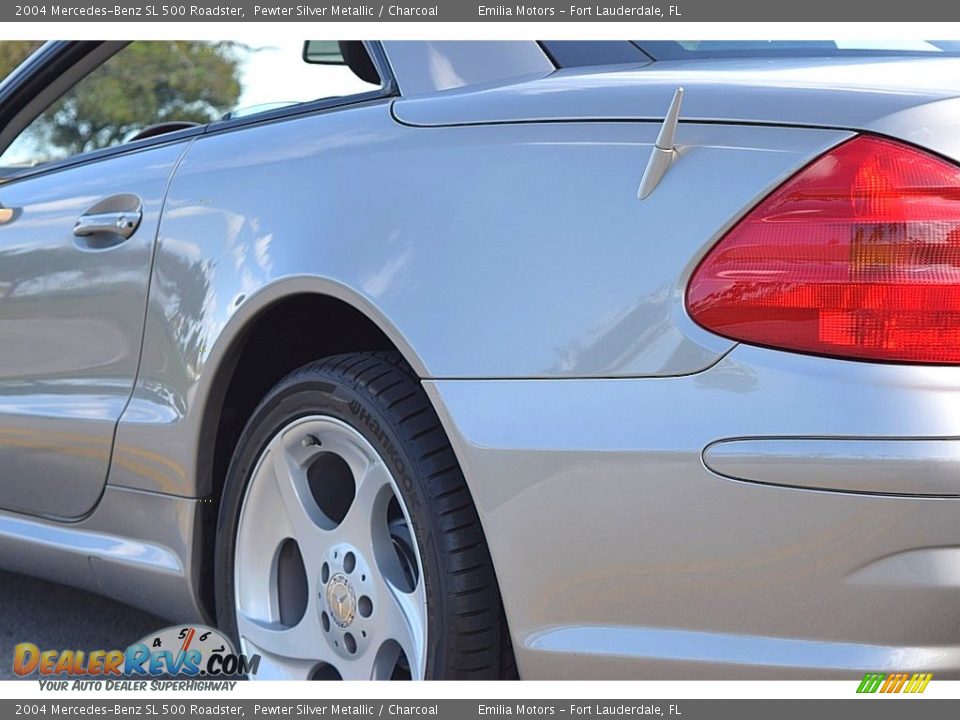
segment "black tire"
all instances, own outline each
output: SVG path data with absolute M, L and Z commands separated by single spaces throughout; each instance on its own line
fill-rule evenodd
M 502 657 L 509 645 L 504 626 L 500 596 L 486 541 L 469 490 L 441 424 L 415 374 L 396 352 L 366 352 L 332 356 L 301 367 L 279 382 L 255 409 L 238 442 L 227 474 L 218 520 L 215 566 L 215 584 L 219 626 L 236 641 L 237 629 L 234 611 L 234 547 L 242 500 L 259 455 L 276 432 L 295 419 L 309 415 L 329 415 L 353 426 L 370 442 L 393 473 L 409 513 L 421 555 L 428 612 L 426 677 L 432 679 L 497 679 L 512 660 Z

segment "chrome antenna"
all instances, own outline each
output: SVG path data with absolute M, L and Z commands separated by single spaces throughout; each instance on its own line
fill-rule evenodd
M 637 193 L 638 199 L 642 200 L 649 196 L 658 185 L 671 165 L 676 152 L 675 143 L 675 137 L 679 119 L 680 109 L 684 91 L 682 87 L 678 87 L 670 104 L 640 183 Z

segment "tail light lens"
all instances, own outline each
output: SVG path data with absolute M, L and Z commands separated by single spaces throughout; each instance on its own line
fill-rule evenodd
M 685 301 L 693 320 L 711 331 L 736 340 L 788 350 L 848 358 L 915 363 L 960 364 L 960 168 L 940 158 L 891 140 L 860 135 L 828 152 L 787 181 L 749 213 L 705 257 L 690 280 Z

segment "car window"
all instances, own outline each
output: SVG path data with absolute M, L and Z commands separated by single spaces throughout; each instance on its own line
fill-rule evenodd
M 375 74 L 365 82 L 344 63 L 336 42 L 323 43 L 329 51 L 324 57 L 307 58 L 303 41 L 282 41 L 253 45 L 231 42 L 178 41 L 174 42 L 144 41 L 131 43 L 85 77 L 23 130 L 0 156 L 0 167 L 33 166 L 124 143 L 146 136 L 229 118 L 245 116 L 284 106 L 325 98 L 355 95 L 379 89 Z
M 812 41 L 777 40 L 773 41 L 760 40 L 748 41 L 709 40 L 705 41 L 636 41 L 638 46 L 655 60 L 682 60 L 738 58 L 812 57 L 935 55 L 957 55 L 960 51 L 960 43 L 955 41 L 901 40 L 836 41 L 832 40 Z

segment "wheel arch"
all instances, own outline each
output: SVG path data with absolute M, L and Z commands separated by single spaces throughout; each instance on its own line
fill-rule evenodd
M 310 276 L 268 286 L 244 301 L 221 332 L 206 365 L 208 372 L 199 432 L 196 473 L 197 495 L 210 501 L 204 504 L 198 585 L 199 593 L 209 618 L 216 618 L 212 563 L 217 531 L 216 520 L 233 449 L 256 406 L 271 387 L 296 368 L 325 356 L 348 352 L 383 350 L 399 352 L 420 379 L 430 376 L 426 363 L 411 347 L 399 330 L 368 301 L 339 284 Z M 303 341 L 284 346 L 276 340 L 290 336 L 291 329 L 308 325 L 312 332 L 303 335 Z M 504 676 L 515 677 L 512 649 L 506 639 L 510 659 Z M 428 400 L 440 417 L 445 418 L 428 392 Z M 504 616 L 504 629 L 509 638 L 509 627 Z M 454 445 L 453 450 L 459 464 L 461 460 Z
M 319 278 L 294 278 L 262 288 L 243 302 L 220 333 L 206 364 L 207 379 L 199 425 L 199 446 L 195 468 L 196 492 L 199 497 L 216 498 L 221 487 L 217 485 L 216 458 L 234 428 L 237 436 L 259 400 L 272 385 L 300 365 L 327 355 L 361 350 L 394 350 L 400 353 L 420 378 L 428 375 L 426 366 L 397 329 L 369 302 L 342 285 Z
M 426 374 L 426 367 L 399 332 L 369 301 L 339 283 L 316 277 L 294 277 L 265 286 L 243 300 L 219 333 L 204 366 L 204 377 L 197 389 L 199 406 L 194 473 L 195 495 L 204 500 L 201 521 L 199 577 L 195 578 L 198 594 L 209 619 L 216 616 L 212 577 L 212 560 L 216 539 L 218 511 L 228 468 L 236 442 L 259 401 L 274 384 L 299 366 L 326 355 L 359 350 L 393 350 L 399 352 L 421 378 Z M 291 328 L 310 328 L 293 338 Z

